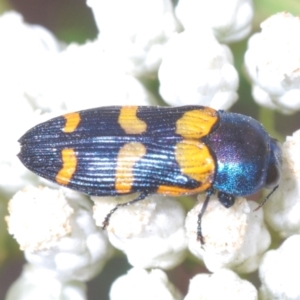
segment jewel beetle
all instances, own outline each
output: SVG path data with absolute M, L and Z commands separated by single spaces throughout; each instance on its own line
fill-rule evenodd
M 21 149 L 18 156 L 24 165 L 33 172 L 51 181 L 89 195 L 100 196 L 124 195 L 139 192 L 139 196 L 130 202 L 116 206 L 108 215 L 103 223 L 103 227 L 107 226 L 111 215 L 119 207 L 143 200 L 147 195 L 155 193 L 166 195 L 177 196 L 205 192 L 207 196 L 198 218 L 197 234 L 200 241 L 204 243 L 201 230 L 201 219 L 212 193 L 217 192 L 219 201 L 227 208 L 232 207 L 236 196 L 245 196 L 253 194 L 264 188 L 277 189 L 281 174 L 281 149 L 279 143 L 268 134 L 260 123 L 250 117 L 240 114 L 215 110 L 209 107 L 197 106 L 167 107 L 143 106 L 111 106 L 90 109 L 67 114 L 57 117 L 33 127 L 20 138 Z

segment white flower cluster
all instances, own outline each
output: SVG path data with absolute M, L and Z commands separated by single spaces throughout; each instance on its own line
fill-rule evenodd
M 253 35 L 249 40 L 248 45 L 248 49 L 245 55 L 245 66 L 250 78 L 252 82 L 252 93 L 254 98 L 259 104 L 273 109 L 277 109 L 284 113 L 289 114 L 299 110 L 300 108 L 300 21 L 298 17 L 294 17 L 288 13 L 280 13 L 271 17 L 261 24 L 261 32 Z
M 10 12 L 0 17 L 0 35 L 2 42 L 0 53 L 1 66 L 0 73 L 0 83 L 1 81 L 0 96 L 3 106 L 0 110 L 0 134 L 2 143 L 0 149 L 0 187 L 1 193 L 10 196 L 17 190 L 28 184 L 34 180 L 34 176 L 30 176 L 23 167 L 16 156 L 18 149 L 17 140 L 24 132 L 36 123 L 39 113 L 38 111 L 35 112 L 31 102 L 26 95 L 25 89 L 25 84 L 26 78 L 33 76 L 37 70 L 33 66 L 43 65 L 52 55 L 56 55 L 62 48 L 62 44 L 56 41 L 55 37 L 48 31 L 40 26 L 32 25 L 28 25 L 24 23 L 21 16 L 16 13 Z
M 75 299 L 66 295 L 73 295 L 80 299 L 85 299 L 85 286 L 84 282 L 94 277 L 102 268 L 111 255 L 112 251 L 104 232 L 96 226 L 92 216 L 92 208 L 89 201 L 77 193 L 43 188 L 28 187 L 22 191 L 19 191 L 9 202 L 9 215 L 7 219 L 9 233 L 14 235 L 25 255 L 27 262 L 19 279 L 13 284 L 8 293 L 7 299 L 41 299 L 41 294 L 43 299 Z M 26 295 L 23 294 L 26 288 Z M 29 290 L 27 295 L 27 287 Z
M 185 214 L 180 204 L 173 199 L 162 196 L 152 196 L 147 199 L 129 206 L 120 208 L 112 216 L 110 222 L 107 228 L 108 237 L 113 246 L 125 253 L 130 264 L 139 268 L 156 268 L 169 269 L 174 267 L 181 263 L 185 257 L 187 243 L 184 228 L 184 224 Z M 104 219 L 111 209 L 115 207 L 117 203 L 116 199 L 121 197 L 91 197 L 95 203 L 94 210 L 94 217 L 98 226 L 101 226 Z M 133 197 L 123 196 L 122 200 L 127 202 L 133 199 Z
M 242 299 L 249 300 L 254 300 L 258 299 L 256 290 L 252 284 L 247 281 L 240 278 L 232 271 L 228 269 L 221 269 L 212 274 L 199 274 L 194 277 L 191 281 L 188 294 L 183 300 L 208 299 L 216 300 L 219 299 L 225 299 L 238 300 Z M 199 298 L 199 289 L 201 289 L 201 298 Z
M 196 236 L 196 227 L 198 214 L 202 206 L 204 199 L 204 195 L 199 196 L 200 203 L 189 212 L 186 222 L 187 234 L 189 238 L 189 249 L 194 255 L 203 260 L 209 271 L 214 272 L 222 268 L 229 268 L 241 273 L 249 273 L 257 270 L 261 256 L 268 248 L 271 242 L 270 235 L 266 228 L 263 218 L 263 214 L 262 210 L 253 212 L 257 204 L 251 201 L 247 202 L 245 198 L 237 198 L 234 206 L 228 209 L 221 205 L 216 196 L 211 197 L 208 207 L 202 219 L 203 224 L 202 229 L 205 242 L 204 247 L 200 248 Z
M 160 84 L 160 93 L 162 97 L 168 104 L 176 106 L 177 105 L 191 104 L 209 106 L 218 109 L 227 109 L 231 107 L 237 99 L 237 94 L 238 80 L 237 73 L 233 65 L 233 58 L 230 49 L 225 45 L 219 43 L 209 30 L 205 30 L 197 32 L 199 39 L 195 39 L 195 32 L 187 30 L 172 37 L 166 45 L 158 75 Z
M 280 234 L 281 238 L 286 238 L 294 234 L 300 234 L 300 159 L 299 155 L 300 151 L 300 129 L 291 136 L 287 136 L 286 140 L 283 144 L 282 148 L 283 152 L 282 177 L 281 183 L 277 191 L 272 195 L 272 199 L 265 204 L 265 217 L 268 223 L 274 230 Z
M 51 190 L 47 188 L 35 188 L 30 186 L 21 191 L 17 192 L 9 202 L 8 209 L 10 215 L 6 219 L 8 225 L 9 233 L 12 234 L 19 244 L 22 251 L 33 251 L 49 249 L 56 245 L 57 241 L 71 232 L 70 218 L 74 211 L 67 201 L 62 192 L 57 190 Z
M 0 191 L 5 195 L 16 193 L 9 203 L 8 230 L 16 239 L 24 251 L 27 262 L 20 277 L 10 288 L 5 300 L 36 299 L 86 299 L 86 281 L 98 274 L 113 252 L 109 243 L 126 255 L 133 268 L 113 283 L 110 293 L 111 299 L 258 299 L 258 295 L 263 299 L 298 299 L 300 295 L 297 283 L 300 221 L 298 211 L 300 195 L 299 132 L 288 138 L 283 147 L 283 181 L 262 210 L 254 211 L 256 204 L 239 197 L 231 209 L 223 208 L 216 197 L 212 196 L 202 220 L 202 231 L 205 243 L 202 247 L 197 238 L 197 219 L 205 198 L 199 195 L 199 203 L 187 215 L 180 202 L 168 197 L 153 196 L 129 206 L 119 207 L 111 217 L 105 235 L 100 228 L 106 216 L 118 203 L 132 200 L 136 195 L 121 197 L 91 197 L 95 207 L 80 194 L 63 189 L 29 187 L 18 191 L 29 183 L 35 186 L 42 181 L 24 168 L 15 156 L 17 152 L 16 141 L 28 129 L 49 114 L 56 115 L 64 112 L 106 105 L 150 105 L 159 103 L 142 82 L 150 78 L 157 78 L 161 99 L 172 105 L 192 104 L 209 106 L 219 109 L 229 109 L 237 99 L 238 76 L 233 64 L 233 57 L 228 46 L 219 43 L 240 40 L 249 33 L 253 14 L 252 2 L 248 0 L 212 1 L 179 0 L 176 9 L 170 0 L 114 0 L 110 1 L 88 0 L 88 4 L 93 11 L 100 33 L 96 40 L 82 45 L 65 45 L 57 40 L 45 29 L 24 23 L 19 14 L 11 12 L 0 16 L 0 34 L 3 42 L 0 51 L 2 61 L 0 73 L 2 85 L 0 95 L 7 105 L 1 110 L 0 125 L 2 144 L 0 151 Z M 259 103 L 290 113 L 299 108 L 298 66 L 299 62 L 298 31 L 299 21 L 287 14 L 279 14 L 262 24 L 262 32 L 252 37 L 245 58 L 246 67 L 253 84 L 253 94 Z M 177 267 L 185 258 L 189 250 L 197 259 L 202 260 L 211 274 L 199 274 L 191 279 L 188 293 L 184 298 L 178 288 L 170 282 L 165 271 Z M 271 236 L 265 224 L 263 212 L 269 225 L 280 238 L 288 238 L 279 249 L 270 251 Z M 258 270 L 262 285 L 259 291 L 249 282 L 240 278 L 238 274 L 246 274 Z
M 299 158 L 300 144 L 300 129 L 291 136 L 288 136 L 283 145 L 283 154 L 282 179 L 278 189 L 269 201 L 265 204 L 265 218 L 268 224 L 277 234 L 281 238 L 287 238 L 283 244 L 278 249 L 267 251 L 264 256 L 259 268 L 259 274 L 262 284 L 259 292 L 261 299 L 300 299 L 300 293 L 298 280 L 299 276 L 300 223 L 300 162 Z
M 251 0 L 229 0 L 225 1 L 215 0 L 206 1 L 190 0 L 179 0 L 176 9 L 176 14 L 186 30 L 202 30 L 202 28 L 207 27 L 211 28 L 218 39 L 223 42 L 231 42 L 241 40 L 250 33 L 253 15 L 253 4 Z
M 277 250 L 270 250 L 266 252 L 262 260 L 259 270 L 259 274 L 262 284 L 259 293 L 260 299 L 300 299 L 299 283 L 298 279 L 300 274 L 299 268 L 300 260 L 299 256 L 300 246 L 300 235 L 293 235 L 286 240 Z

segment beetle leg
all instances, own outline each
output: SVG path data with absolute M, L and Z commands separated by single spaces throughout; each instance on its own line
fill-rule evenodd
M 218 198 L 220 202 L 224 207 L 229 208 L 234 205 L 235 201 L 235 197 L 232 195 L 222 192 L 218 192 Z
M 202 218 L 207 208 L 209 200 L 210 200 L 210 196 L 214 193 L 214 190 L 215 189 L 211 188 L 206 191 L 206 197 L 201 209 L 201 210 L 198 215 L 197 228 L 197 240 L 201 242 L 201 245 L 204 245 L 204 239 L 202 233 L 202 228 L 201 224 Z
M 128 206 L 133 204 L 137 202 L 145 199 L 150 193 L 151 192 L 145 191 L 141 193 L 137 198 L 132 200 L 125 203 L 120 203 L 115 206 L 106 216 L 102 224 L 102 229 L 104 230 L 109 225 L 109 221 L 112 215 L 118 208 Z

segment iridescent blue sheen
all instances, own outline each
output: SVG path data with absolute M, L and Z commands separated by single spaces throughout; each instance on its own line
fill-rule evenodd
M 280 167 L 280 149 L 276 141 L 270 137 L 261 124 L 252 118 L 244 115 L 219 111 L 220 121 L 218 127 L 206 138 L 205 142 L 210 148 L 217 164 L 217 171 L 216 171 L 213 185 L 215 189 L 233 196 L 244 196 L 253 194 L 265 187 L 276 186 L 278 180 L 275 176 L 279 175 L 277 171 Z

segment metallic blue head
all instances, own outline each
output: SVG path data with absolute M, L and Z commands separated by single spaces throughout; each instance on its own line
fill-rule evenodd
M 264 188 L 273 188 L 277 186 L 281 175 L 281 149 L 279 143 L 269 136 L 261 124 L 252 118 L 244 115 L 219 111 L 220 120 L 216 129 L 206 138 L 205 142 L 209 147 L 217 163 L 217 169 L 214 180 L 213 187 L 222 193 L 232 196 L 245 196 L 253 194 Z

